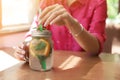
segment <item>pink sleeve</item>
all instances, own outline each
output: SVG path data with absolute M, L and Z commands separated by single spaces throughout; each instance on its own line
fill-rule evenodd
M 38 19 L 39 11 L 34 18 L 34 19 L 30 28 L 28 32 L 26 33 L 25 38 L 25 39 L 29 37 L 31 37 L 31 33 L 34 28 L 38 26 Z M 50 3 L 50 0 L 41 0 L 39 5 L 40 7 L 40 9 L 44 9 L 46 6 L 50 5 L 51 1 Z
M 38 24 L 37 18 L 37 14 L 34 18 L 34 19 L 28 32 L 26 33 L 25 38 L 25 39 L 29 37 L 31 37 L 31 33 L 33 30 L 33 29 L 37 27 L 37 22 Z
M 107 8 L 106 1 L 105 0 L 101 0 L 98 4 L 98 6 L 96 6 L 94 13 L 95 13 L 93 17 L 92 22 L 90 26 L 91 26 L 89 30 L 89 32 L 91 32 L 98 40 L 100 45 L 100 49 L 99 52 L 101 52 L 103 48 L 103 45 L 106 39 L 105 28 L 105 24 L 107 16 Z

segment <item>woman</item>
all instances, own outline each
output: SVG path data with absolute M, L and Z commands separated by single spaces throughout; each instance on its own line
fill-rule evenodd
M 102 50 L 105 39 L 105 22 L 107 15 L 106 0 L 65 0 L 67 1 L 61 0 L 41 0 L 40 3 L 40 9 L 43 11 L 39 14 L 41 15 L 38 15 L 36 20 L 34 20 L 33 25 L 32 27 L 36 27 L 36 23 L 42 24 L 45 26 L 46 26 L 50 25 L 50 29 L 52 33 L 52 38 L 54 42 L 54 49 L 57 50 L 62 50 L 81 51 L 86 51 L 88 54 L 93 55 L 98 55 Z M 17 58 L 23 60 L 27 50 L 26 51 L 23 47 L 17 49 L 15 54 Z M 31 37 L 28 31 L 27 38 Z M 30 32 L 32 29 L 31 27 L 31 29 Z

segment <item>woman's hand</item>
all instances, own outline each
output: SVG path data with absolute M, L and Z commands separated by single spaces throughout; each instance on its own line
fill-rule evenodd
M 75 20 L 63 6 L 58 4 L 54 4 L 56 5 L 49 6 L 44 9 L 40 14 L 39 21 L 40 24 L 44 24 L 44 26 L 47 26 L 53 24 L 59 25 L 63 25 L 67 26 L 71 24 L 73 23 L 71 22 L 75 22 L 72 20 Z
M 18 59 L 23 61 L 27 61 L 28 63 L 29 53 L 28 45 L 27 45 L 23 43 L 21 46 L 13 48 L 15 49 L 14 56 Z

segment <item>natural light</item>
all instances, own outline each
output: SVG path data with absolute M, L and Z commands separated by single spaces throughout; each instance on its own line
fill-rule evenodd
M 36 2 L 37 1 L 29 0 L 2 0 L 2 24 L 3 26 L 10 25 L 23 24 L 27 24 L 31 22 L 32 22 L 33 18 L 33 17 L 35 14 L 35 8 L 34 10 Z
M 21 61 L 19 61 L 11 56 L 9 55 L 7 55 L 9 54 L 1 50 L 0 51 L 0 71 L 2 71 L 17 64 L 20 62 Z
M 114 45 L 112 47 L 112 53 L 120 53 L 120 46 Z
M 65 60 L 59 67 L 60 68 L 63 70 L 64 70 L 68 69 L 73 68 L 78 64 L 81 59 L 80 57 L 72 56 L 71 56 Z

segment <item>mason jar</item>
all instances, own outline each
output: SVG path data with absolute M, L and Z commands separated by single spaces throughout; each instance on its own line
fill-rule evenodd
M 33 30 L 32 35 L 32 40 L 30 41 L 29 50 L 29 65 L 31 69 L 41 71 L 47 71 L 52 69 L 53 65 L 53 45 L 51 37 L 51 32 L 48 30 L 38 31 L 40 30 Z

